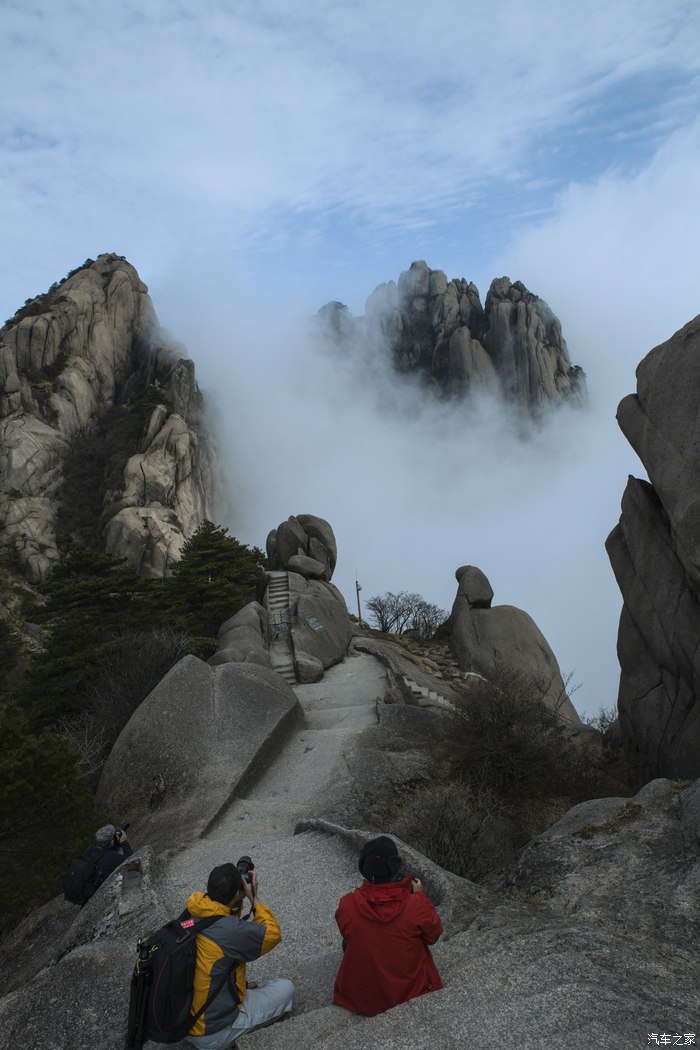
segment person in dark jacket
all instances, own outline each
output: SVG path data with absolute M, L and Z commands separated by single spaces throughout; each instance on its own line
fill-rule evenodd
M 333 1003 L 358 1014 L 373 1016 L 416 997 L 443 987 L 429 948 L 442 934 L 443 928 L 435 907 L 428 898 L 419 879 L 399 876 L 401 863 L 395 843 L 385 835 L 366 843 L 360 854 L 359 869 L 364 879 L 360 887 L 342 897 L 335 916 L 344 943 L 344 955 L 335 981 Z
M 88 848 L 86 855 L 88 859 L 96 858 L 95 870 L 93 881 L 95 888 L 99 887 L 106 879 L 124 860 L 132 855 L 133 851 L 124 831 L 109 824 L 98 829 L 95 835 L 95 845 Z

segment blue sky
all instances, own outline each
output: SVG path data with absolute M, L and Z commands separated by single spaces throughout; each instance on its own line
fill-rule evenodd
M 592 710 L 615 699 L 614 635 L 620 600 L 600 546 L 617 517 L 627 472 L 643 473 L 613 422 L 617 400 L 634 388 L 634 368 L 646 352 L 700 311 L 697 254 L 700 232 L 700 10 L 694 2 L 632 0 L 459 2 L 168 0 L 112 3 L 104 0 L 0 1 L 2 160 L 0 295 L 3 318 L 89 256 L 114 250 L 136 264 L 162 320 L 187 346 L 228 427 L 223 459 L 232 487 L 230 527 L 253 543 L 290 513 L 308 511 L 329 517 L 348 553 L 341 585 L 350 599 L 356 567 L 368 594 L 405 587 L 449 607 L 454 591 L 453 570 L 465 562 L 479 563 L 495 585 L 496 601 L 516 603 L 534 615 L 563 663 L 584 685 L 575 699 Z M 572 357 L 589 374 L 591 410 L 584 420 L 556 421 L 525 460 L 487 427 L 446 435 L 440 422 L 402 433 L 364 407 L 335 403 L 334 377 L 310 357 L 299 319 L 334 298 L 358 311 L 376 284 L 396 277 L 414 259 L 476 282 L 484 299 L 491 278 L 507 273 L 546 299 L 561 319 Z M 305 378 L 292 405 L 274 381 L 285 376 L 287 396 L 303 363 Z M 466 444 L 482 449 L 480 461 L 464 463 L 456 452 Z M 282 453 L 275 427 L 294 434 L 293 450 Z M 372 503 L 358 513 L 357 486 Z

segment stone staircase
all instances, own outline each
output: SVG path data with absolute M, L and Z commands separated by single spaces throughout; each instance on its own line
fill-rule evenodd
M 419 684 L 405 675 L 401 677 L 404 685 L 414 699 L 415 698 L 420 706 L 425 707 L 439 708 L 447 710 L 454 710 L 454 706 L 452 702 L 435 690 Z
M 265 603 L 268 613 L 269 654 L 272 667 L 279 674 L 292 686 L 298 684 L 291 647 L 291 624 L 290 597 L 288 575 L 287 571 L 268 571 L 266 575 L 268 580 L 265 598 Z

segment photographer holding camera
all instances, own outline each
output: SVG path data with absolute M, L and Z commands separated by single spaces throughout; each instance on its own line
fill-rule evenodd
M 272 950 L 282 940 L 279 923 L 271 910 L 259 900 L 257 875 L 251 857 L 241 857 L 237 864 L 227 863 L 215 867 L 209 875 L 206 893 L 194 892 L 186 901 L 187 912 L 195 919 L 215 917 L 215 921 L 202 933 L 197 933 L 197 955 L 192 1012 L 193 1016 L 209 1000 L 208 1005 L 187 1036 L 189 1042 L 201 1050 L 229 1050 L 236 1045 L 237 1038 L 281 1019 L 292 1010 L 295 988 L 291 981 L 281 978 L 268 980 L 257 987 L 247 987 L 245 965 Z M 250 903 L 250 913 L 240 917 L 245 900 Z
M 387 836 L 380 836 L 365 843 L 360 853 L 358 866 L 363 878 L 363 885 L 341 898 L 335 918 L 343 939 L 343 956 L 334 986 L 333 1002 L 349 1011 L 366 1016 L 373 1016 L 429 992 L 441 989 L 442 983 L 429 948 L 444 931 L 437 911 L 425 893 L 421 880 L 410 875 L 400 876 L 401 862 L 395 842 Z
M 131 856 L 133 852 L 125 833 L 129 823 L 124 821 L 119 827 L 109 824 L 98 829 L 95 835 L 95 844 L 90 846 L 82 856 L 73 859 L 63 877 L 64 895 L 65 899 L 81 907 L 85 905 L 95 892 L 115 869 L 127 858 Z

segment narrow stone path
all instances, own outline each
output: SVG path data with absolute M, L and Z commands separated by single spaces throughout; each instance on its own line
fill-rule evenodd
M 378 723 L 377 702 L 386 690 L 386 672 L 379 660 L 366 654 L 353 654 L 340 664 L 328 670 L 320 683 L 296 686 L 295 691 L 304 712 L 304 722 L 245 797 L 235 801 L 211 834 L 216 837 L 238 836 L 248 823 L 255 825 L 257 837 L 267 833 L 274 837 L 293 834 L 295 824 L 301 819 L 319 814 L 318 807 L 346 791 L 347 771 L 343 754 L 354 738 L 367 726 Z
M 273 976 L 289 976 L 297 986 L 296 1014 L 328 1009 L 340 1015 L 336 1023 L 349 1024 L 350 1015 L 330 1006 L 333 982 L 340 959 L 340 940 L 333 916 L 340 896 L 360 883 L 356 854 L 339 838 L 312 831 L 294 836 L 294 828 L 300 820 L 320 815 L 330 798 L 343 798 L 348 778 L 344 753 L 364 727 L 378 723 L 377 703 L 386 689 L 386 670 L 375 656 L 352 652 L 343 663 L 329 669 L 320 683 L 294 687 L 305 715 L 301 725 L 244 797 L 236 800 L 207 836 L 172 857 L 168 865 L 168 879 L 176 909 L 194 889 L 203 889 L 209 871 L 216 865 L 246 854 L 252 856 L 258 873 L 261 899 L 273 909 L 282 925 L 283 943 L 272 953 L 250 966 L 249 978 L 260 980 Z M 257 1033 L 245 1039 L 245 1046 L 253 1050 L 254 1040 L 263 1037 Z M 276 1037 L 285 1046 L 282 1030 Z

